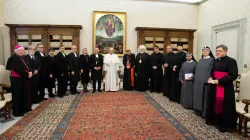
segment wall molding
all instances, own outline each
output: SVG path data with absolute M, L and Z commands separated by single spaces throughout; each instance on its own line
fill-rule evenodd
M 242 55 L 244 51 L 245 47 L 245 34 L 246 30 L 247 20 L 246 18 L 238 20 L 230 22 L 229 22 L 222 24 L 214 26 L 212 26 L 212 50 L 215 50 L 217 43 L 217 33 L 232 30 L 237 30 L 238 32 L 237 43 L 237 47 L 238 51 L 237 54 L 238 66 L 239 72 L 243 72 L 243 56 L 245 55 Z
M 2 9 L 3 7 L 2 6 L 2 2 L 4 1 L 0 0 L 0 25 L 2 29 L 1 33 L 2 41 L 3 42 L 0 42 L 2 45 L 2 63 L 1 61 L 0 64 L 3 63 L 1 64 L 5 65 L 5 52 L 4 54 L 5 50 L 5 48 L 4 44 L 5 46 L 4 41 L 4 21 Z

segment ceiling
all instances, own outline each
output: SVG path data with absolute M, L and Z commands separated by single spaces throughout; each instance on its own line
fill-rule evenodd
M 178 3 L 193 4 L 200 4 L 205 2 L 209 0 L 138 0 L 141 1 L 145 1 L 160 2 L 165 2 Z

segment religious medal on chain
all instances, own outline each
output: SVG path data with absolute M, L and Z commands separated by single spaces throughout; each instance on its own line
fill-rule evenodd
M 142 60 L 140 60 L 139 63 L 142 63 Z

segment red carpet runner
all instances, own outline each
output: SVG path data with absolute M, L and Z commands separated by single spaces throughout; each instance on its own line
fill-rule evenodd
M 104 139 L 111 140 L 122 139 L 126 140 L 133 139 L 139 140 L 140 139 L 145 139 L 149 140 L 154 139 L 180 140 L 185 139 L 197 139 L 187 129 L 167 112 L 146 93 L 134 92 L 106 92 L 99 94 L 82 94 L 75 96 L 71 95 L 62 99 L 58 98 L 45 101 L 36 109 L 24 117 L 8 130 L 0 136 L 0 139 L 21 139 L 25 138 L 32 139 L 55 139 L 78 140 L 82 139 L 87 140 L 98 139 Z
M 148 101 L 144 99 L 143 95 L 139 93 L 130 93 L 120 92 L 118 93 L 108 93 L 92 95 L 84 96 L 76 110 L 74 115 L 68 128 L 63 138 L 66 139 L 124 139 L 169 139 L 184 139 L 184 137 L 167 121 L 165 117 L 160 114 Z

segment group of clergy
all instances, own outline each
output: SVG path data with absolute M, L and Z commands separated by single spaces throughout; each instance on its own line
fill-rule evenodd
M 49 95 L 49 97 L 53 98 L 57 94 L 58 97 L 62 97 L 66 95 L 68 84 L 69 81 L 70 89 L 70 94 L 74 95 L 81 93 L 76 89 L 80 78 L 85 92 L 89 92 L 87 88 L 90 81 L 90 71 L 91 73 L 91 79 L 93 82 L 93 93 L 97 92 L 96 91 L 96 82 L 98 82 L 98 91 L 102 93 L 101 86 L 101 81 L 103 78 L 103 69 L 106 73 L 105 80 L 105 91 L 115 91 L 119 90 L 118 82 L 119 78 L 117 72 L 119 68 L 119 58 L 114 52 L 113 48 L 110 49 L 108 55 L 107 53 L 103 59 L 103 54 L 99 54 L 99 47 L 95 48 L 94 53 L 89 56 L 86 48 L 82 49 L 82 53 L 79 57 L 77 54 L 77 48 L 74 44 L 71 48 L 71 52 L 67 56 L 65 53 L 65 46 L 59 46 L 59 51 L 56 56 L 54 48 L 50 48 L 47 56 L 45 56 L 43 44 L 37 44 L 37 46 L 29 46 L 27 55 L 25 55 L 25 51 L 24 47 L 20 46 L 16 46 L 14 49 L 14 54 L 10 56 L 7 62 L 6 69 L 10 71 L 11 77 L 10 75 L 12 91 L 13 107 L 13 114 L 16 116 L 22 116 L 26 113 L 32 110 L 31 108 L 32 104 L 36 104 L 46 100 L 45 95 L 45 88 L 47 88 Z M 57 92 L 55 86 L 56 80 L 58 85 Z
M 139 46 L 137 55 L 133 54 L 130 49 L 126 49 L 126 53 L 123 57 L 124 72 L 123 79 L 123 89 L 127 90 L 148 91 L 158 93 L 162 93 L 172 101 L 179 103 L 186 108 L 194 109 L 196 114 L 205 118 L 208 124 L 216 125 L 222 132 L 236 128 L 236 115 L 234 89 L 233 81 L 237 78 L 238 74 L 237 62 L 226 54 L 228 49 L 226 45 L 220 45 L 216 47 L 216 53 L 217 59 L 215 59 L 209 47 L 202 48 L 202 58 L 197 62 L 191 53 L 184 53 L 182 44 L 178 43 L 177 48 L 178 52 L 174 53 L 171 46 L 166 46 L 167 54 L 159 53 L 159 46 L 154 46 L 154 51 L 150 56 L 143 44 Z M 91 78 L 93 82 L 93 89 L 92 93 L 96 93 L 96 89 L 101 93 L 101 80 L 105 83 L 105 91 L 115 91 L 119 90 L 119 78 L 118 74 L 120 62 L 118 56 L 114 52 L 113 48 L 109 48 L 109 53 L 104 56 L 98 52 L 100 48 L 96 47 L 93 54 L 89 55 L 85 47 L 79 57 L 77 54 L 77 47 L 73 45 L 70 53 L 66 55 L 64 46 L 59 46 L 59 51 L 56 56 L 53 48 L 49 48 L 49 55 L 45 56 L 43 44 L 39 44 L 35 47 L 30 45 L 27 56 L 23 46 L 17 46 L 13 49 L 15 53 L 8 59 L 6 69 L 11 71 L 11 81 L 13 105 L 13 114 L 16 116 L 22 116 L 31 110 L 32 103 L 39 103 L 46 99 L 44 92 L 47 87 L 50 97 L 54 97 L 56 93 L 55 82 L 57 79 L 58 87 L 57 96 L 62 97 L 66 95 L 68 80 L 70 84 L 70 93 L 74 95 L 80 93 L 77 90 L 77 85 L 80 78 L 85 92 L 89 92 L 87 88 Z M 98 83 L 97 89 L 96 82 Z
M 183 45 L 178 42 L 177 47 L 178 52 L 174 53 L 171 46 L 166 46 L 167 53 L 165 55 L 159 52 L 159 47 L 154 45 L 154 52 L 150 55 L 147 53 L 144 45 L 139 46 L 138 53 L 136 57 L 128 50 L 126 55 L 123 56 L 124 72 L 124 82 L 123 89 L 128 90 L 132 89 L 135 85 L 137 91 L 143 91 L 149 90 L 152 92 L 159 93 L 163 92 L 163 95 L 167 97 L 171 101 L 179 103 L 185 108 L 189 109 L 193 109 L 196 114 L 206 119 L 206 123 L 210 125 L 215 125 L 222 132 L 234 130 L 236 127 L 236 111 L 234 85 L 233 81 L 237 79 L 238 75 L 238 69 L 236 60 L 228 56 L 227 55 L 228 48 L 224 45 L 220 45 L 216 47 L 216 52 L 217 60 L 213 55 L 209 47 L 204 47 L 202 50 L 202 58 L 197 62 L 191 53 L 185 53 L 183 50 Z M 134 75 L 134 73 L 136 78 L 134 85 Z

